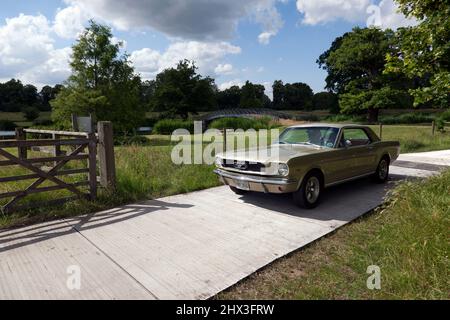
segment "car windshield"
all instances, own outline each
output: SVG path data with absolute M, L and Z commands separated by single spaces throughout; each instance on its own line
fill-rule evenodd
M 288 128 L 284 131 L 281 134 L 278 141 L 279 144 L 295 144 L 310 145 L 322 147 L 333 148 L 335 144 L 339 130 L 338 128 L 328 127 L 296 127 L 292 128 Z

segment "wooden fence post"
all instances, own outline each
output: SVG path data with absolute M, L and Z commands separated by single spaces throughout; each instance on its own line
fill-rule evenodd
M 435 133 L 435 129 L 436 125 L 435 121 L 432 121 L 432 134 L 434 137 Z
M 89 178 L 90 196 L 90 200 L 95 200 L 97 196 L 97 165 L 96 167 L 97 161 L 97 145 L 95 133 L 90 133 L 88 136 L 89 141 L 88 146 L 88 151 L 89 153 L 88 158 Z
M 114 151 L 113 132 L 113 127 L 111 122 L 103 121 L 98 122 L 98 151 L 100 171 L 100 182 L 103 187 L 108 188 L 114 190 L 116 186 L 115 163 Z
M 16 128 L 15 131 L 15 136 L 16 140 L 26 140 L 26 133 L 25 133 L 23 128 Z M 18 147 L 18 155 L 19 159 L 27 159 L 27 148 L 25 147 Z
M 379 137 L 381 141 L 382 139 L 383 125 L 381 122 L 379 125 Z
M 226 152 L 227 148 L 226 143 L 227 145 L 227 129 L 225 128 L 222 129 L 223 139 L 223 152 Z

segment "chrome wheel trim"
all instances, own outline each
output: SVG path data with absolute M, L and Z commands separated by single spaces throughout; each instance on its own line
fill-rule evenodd
M 383 159 L 380 161 L 378 173 L 380 179 L 383 180 L 387 177 L 388 171 L 388 164 L 386 160 L 384 159 Z
M 314 176 L 311 176 L 307 181 L 305 185 L 305 192 L 306 200 L 310 203 L 312 204 L 316 202 L 319 196 L 320 192 L 320 182 L 318 178 Z

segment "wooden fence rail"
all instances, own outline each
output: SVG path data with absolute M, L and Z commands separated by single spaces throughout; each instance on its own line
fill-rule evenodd
M 5 159 L 0 161 L 0 167 L 7 166 L 18 166 L 32 172 L 26 174 L 0 177 L 0 183 L 37 179 L 22 190 L 17 190 L 0 193 L 0 199 L 11 198 L 5 205 L 0 207 L 2 212 L 9 212 L 27 207 L 17 203 L 28 195 L 59 190 L 69 190 L 74 196 L 47 201 L 40 204 L 57 204 L 76 198 L 94 200 L 97 195 L 97 147 L 99 155 L 100 179 L 103 186 L 110 188 L 115 188 L 115 173 L 110 170 L 115 170 L 112 131 L 112 125 L 108 122 L 99 122 L 100 142 L 95 133 L 72 132 L 30 129 L 16 129 L 16 140 L 8 140 L 0 141 L 0 157 Z M 28 149 L 42 151 L 41 147 L 49 147 L 53 148 L 49 157 L 29 157 Z M 73 175 L 76 174 L 86 174 L 88 178 L 84 181 L 79 181 L 71 183 L 63 181 L 60 177 Z M 65 165 L 71 161 L 86 160 L 87 166 L 83 168 L 64 169 Z M 52 139 L 27 139 L 27 133 L 35 135 L 50 135 Z M 39 186 L 48 180 L 54 184 L 50 186 Z M 17 148 L 17 156 L 11 152 L 10 148 Z M 78 189 L 88 185 L 88 192 Z M 69 146 L 68 150 L 62 151 L 61 146 Z

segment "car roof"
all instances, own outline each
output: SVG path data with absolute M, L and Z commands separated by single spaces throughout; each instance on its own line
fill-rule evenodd
M 345 123 L 310 123 L 306 124 L 296 125 L 288 127 L 289 128 L 298 128 L 317 127 L 328 127 L 341 129 L 342 128 L 349 127 L 366 128 L 368 127 L 364 125 Z

